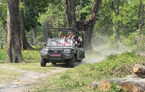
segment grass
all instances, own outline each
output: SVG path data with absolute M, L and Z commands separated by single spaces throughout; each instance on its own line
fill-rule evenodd
M 0 69 L 0 83 L 2 84 L 15 79 L 19 78 L 21 75 L 22 74 L 18 72 L 13 70 L 7 69 Z
M 0 49 L 0 65 L 11 67 L 12 67 L 23 70 L 31 71 L 41 73 L 45 73 L 50 71 L 51 70 L 58 69 L 62 67 L 56 67 L 49 63 L 48 62 L 46 67 L 41 67 L 40 64 L 40 60 L 41 58 L 38 50 L 28 50 L 22 51 L 22 53 L 24 60 L 28 63 L 4 63 L 6 59 L 6 48 L 2 49 Z M 0 68 L 0 85 L 2 82 L 2 84 L 15 79 L 20 77 L 21 75 L 21 73 L 13 70 L 8 69 L 4 69 Z
M 7 66 L 13 67 L 24 70 L 29 70 L 30 71 L 43 73 L 48 72 L 51 70 L 57 69 L 61 67 L 57 67 L 57 68 L 49 63 L 48 62 L 46 67 L 41 67 L 40 65 L 40 61 L 41 59 L 39 51 L 37 49 L 35 50 L 28 50 L 22 51 L 22 55 L 24 59 L 27 63 L 4 63 L 6 59 L 6 48 L 4 49 L 0 49 L 0 64 Z
M 98 63 L 92 64 L 83 65 L 73 68 L 75 69 L 68 70 L 64 72 L 60 73 L 59 74 L 58 76 L 54 77 L 51 79 L 47 77 L 44 79 L 41 80 L 46 80 L 39 83 L 38 84 L 40 85 L 37 89 L 33 90 L 39 92 L 43 91 L 50 92 L 48 91 L 58 92 L 56 91 L 71 92 L 87 92 L 89 91 L 87 87 L 88 84 L 95 81 L 96 82 L 100 81 L 102 79 L 119 78 L 124 77 L 131 74 L 132 72 L 132 68 L 134 64 L 139 63 L 144 63 L 145 59 L 145 57 L 142 57 L 138 55 L 135 55 L 135 52 L 127 52 L 120 55 L 110 54 L 112 55 L 108 56 L 108 59 Z M 96 90 L 92 90 L 91 92 L 98 92 L 98 89 L 94 89 Z
M 52 65 L 49 63 L 48 63 L 46 67 L 42 67 L 41 68 L 40 63 L 11 63 L 7 64 L 2 64 L 2 65 L 16 68 L 23 70 L 26 70 L 40 73 L 45 73 L 50 71 L 51 70 L 58 69 L 61 67 L 56 67 Z

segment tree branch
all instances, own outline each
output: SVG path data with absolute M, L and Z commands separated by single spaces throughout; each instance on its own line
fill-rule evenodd
M 142 4 L 142 0 L 140 0 L 140 4 L 139 9 L 138 18 L 140 21 L 140 16 Z
M 111 9 L 112 7 L 112 9 L 115 13 L 116 15 L 117 13 L 115 9 L 113 1 L 112 2 Z
M 89 17 L 85 22 L 85 24 L 87 24 L 95 21 L 99 18 L 97 18 L 98 11 L 99 13 L 99 8 L 101 4 L 102 0 L 95 0 L 92 7 L 90 16 Z

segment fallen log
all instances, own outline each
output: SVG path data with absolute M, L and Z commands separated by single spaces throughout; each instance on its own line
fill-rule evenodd
M 95 82 L 91 83 L 88 85 L 88 89 L 92 89 L 97 88 L 101 91 L 105 90 L 106 89 L 111 90 L 112 86 L 112 83 L 116 83 L 116 86 L 120 86 L 121 88 L 122 89 L 119 91 L 127 92 L 125 91 L 129 92 L 127 91 L 132 92 L 145 92 L 145 77 L 144 79 L 145 75 L 145 66 L 144 66 L 137 64 L 135 66 L 134 64 L 133 71 L 133 75 L 128 76 L 124 78 L 114 79 L 106 79 L 102 80 L 99 82 Z
M 119 79 L 106 79 L 101 81 L 98 86 L 99 90 L 101 90 L 101 91 L 105 89 L 106 89 L 110 90 L 111 88 L 111 84 L 113 83 L 117 83 L 116 87 L 117 86 L 120 86 L 122 91 L 137 92 L 144 92 L 145 90 L 145 79 L 131 78 L 121 78 Z
M 145 77 L 145 66 L 137 64 L 136 63 L 133 67 L 133 72 L 134 76 L 143 77 Z
M 89 84 L 88 85 L 88 89 L 91 90 L 97 88 L 98 88 L 99 82 L 93 82 Z

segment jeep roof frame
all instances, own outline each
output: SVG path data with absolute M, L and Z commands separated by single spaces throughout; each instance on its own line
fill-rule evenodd
M 50 31 L 60 31 L 73 32 L 82 32 L 82 31 L 76 28 L 51 28 Z

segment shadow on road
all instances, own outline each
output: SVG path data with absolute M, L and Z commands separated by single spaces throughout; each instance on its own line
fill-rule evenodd
M 45 66 L 48 67 L 56 67 L 69 68 L 73 68 L 75 67 L 70 67 L 69 64 L 63 63 L 57 63 L 56 65 L 50 64 Z M 75 66 L 79 66 L 81 64 L 79 63 L 77 61 Z

